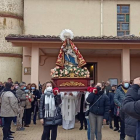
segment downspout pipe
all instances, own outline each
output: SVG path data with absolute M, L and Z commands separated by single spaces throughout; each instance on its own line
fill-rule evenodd
M 100 35 L 103 36 L 103 0 L 101 0 L 101 31 Z

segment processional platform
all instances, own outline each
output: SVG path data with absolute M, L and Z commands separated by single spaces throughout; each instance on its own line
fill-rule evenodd
M 87 91 L 87 89 L 90 85 L 90 78 L 52 78 L 52 79 L 56 85 L 59 89 L 61 91 Z
M 60 49 L 56 63 L 56 67 L 53 69 L 51 69 L 51 73 L 52 79 L 60 91 L 87 91 L 87 89 L 90 85 L 90 74 L 89 70 L 85 67 L 82 66 L 86 65 L 86 62 L 82 55 L 78 49 L 72 41 L 74 38 L 73 32 L 71 30 L 67 29 L 66 29 L 62 31 L 60 35 L 60 39 L 64 42 L 63 43 Z

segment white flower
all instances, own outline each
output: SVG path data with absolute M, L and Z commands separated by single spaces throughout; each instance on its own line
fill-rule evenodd
M 57 66 L 56 65 L 56 69 L 59 69 L 61 67 Z

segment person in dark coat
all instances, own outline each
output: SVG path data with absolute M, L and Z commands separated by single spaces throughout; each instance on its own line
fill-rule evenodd
M 104 87 L 104 92 L 109 98 L 109 91 L 113 90 L 112 89 L 110 82 L 111 81 L 106 81 L 106 83 L 104 83 L 105 89 Z M 106 125 L 109 125 L 109 117 L 106 121 Z
M 127 94 L 123 103 L 123 107 L 122 108 L 125 113 L 138 120 L 137 122 L 136 131 L 136 140 L 140 140 L 140 77 L 135 79 L 134 80 L 134 86 L 133 84 L 129 90 L 128 90 Z
M 122 107 L 121 107 L 120 111 L 120 115 L 121 121 L 122 119 L 125 123 L 125 133 L 127 136 L 127 140 L 135 140 L 136 134 L 136 128 L 137 120 L 134 118 L 133 118 L 124 112 Z
M 114 86 L 112 86 L 110 92 L 109 90 L 108 98 L 109 96 L 110 106 L 109 116 L 109 120 L 110 124 L 109 122 L 110 128 L 111 129 L 113 129 L 112 124 L 112 119 L 114 116 L 114 109 L 115 107 L 114 98 L 116 87 Z M 115 126 L 115 125 L 114 124 L 114 126 Z
M 117 111 L 117 116 L 119 114 L 119 110 L 118 112 L 119 109 L 120 108 L 121 108 L 122 104 L 123 100 L 124 102 L 125 96 L 130 86 L 129 81 L 123 81 L 122 86 L 118 87 L 116 91 L 115 92 L 114 100 L 115 104 L 119 107 L 119 108 L 117 108 L 118 110 Z M 121 124 L 120 122 L 121 126 L 120 140 L 124 140 L 125 138 L 125 124 L 124 120 L 121 120 Z
M 53 119 L 49 120 L 50 116 L 51 118 L 55 118 L 56 107 L 57 108 L 61 103 L 61 98 L 59 94 L 58 96 L 58 90 L 55 90 L 55 92 L 53 92 L 53 83 L 49 81 L 47 82 L 46 83 L 44 89 L 43 87 L 43 91 L 44 95 L 43 93 L 40 100 L 39 112 L 40 122 L 42 123 L 44 130 L 43 129 L 42 139 L 40 140 L 52 140 L 56 140 L 57 136 L 57 132 L 58 124 L 57 125 L 55 121 L 54 120 L 56 119 Z M 50 131 L 51 133 L 51 139 L 50 138 Z
M 32 83 L 34 84 L 31 84 L 30 90 L 31 92 L 34 96 L 34 100 L 31 104 L 32 108 L 31 106 L 31 111 L 33 114 L 33 123 L 36 124 L 36 120 L 38 109 L 38 100 L 39 100 L 41 96 L 39 90 L 37 90 L 37 88 L 36 84 Z M 28 86 L 28 88 L 29 88 L 29 87 Z
M 96 130 L 97 128 L 97 138 L 98 140 L 102 140 L 102 135 L 101 131 L 102 127 L 102 123 L 103 121 L 106 122 L 107 118 L 108 120 L 109 114 L 110 105 L 108 96 L 104 94 L 104 88 L 101 83 L 99 83 L 96 85 L 96 89 L 94 89 L 92 93 L 90 93 L 86 100 L 89 104 L 90 102 L 90 107 L 92 107 L 88 110 L 90 111 L 89 114 L 90 130 L 91 131 L 90 136 L 90 140 L 94 140 L 95 129 Z

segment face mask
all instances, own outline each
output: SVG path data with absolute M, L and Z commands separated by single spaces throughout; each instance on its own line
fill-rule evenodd
M 52 87 L 47 87 L 46 90 L 48 91 L 52 91 Z
M 112 90 L 113 94 L 115 91 L 116 90 Z
M 129 87 L 129 83 L 124 83 L 124 88 L 128 89 Z
M 35 90 L 35 87 L 31 87 L 32 90 Z
M 30 90 L 25 90 L 26 93 L 30 92 L 28 91 Z
M 15 86 L 16 90 L 19 86 Z
M 101 87 L 98 86 L 96 87 L 98 92 L 101 90 Z
M 27 89 L 25 88 L 27 87 L 23 87 L 23 90 Z

